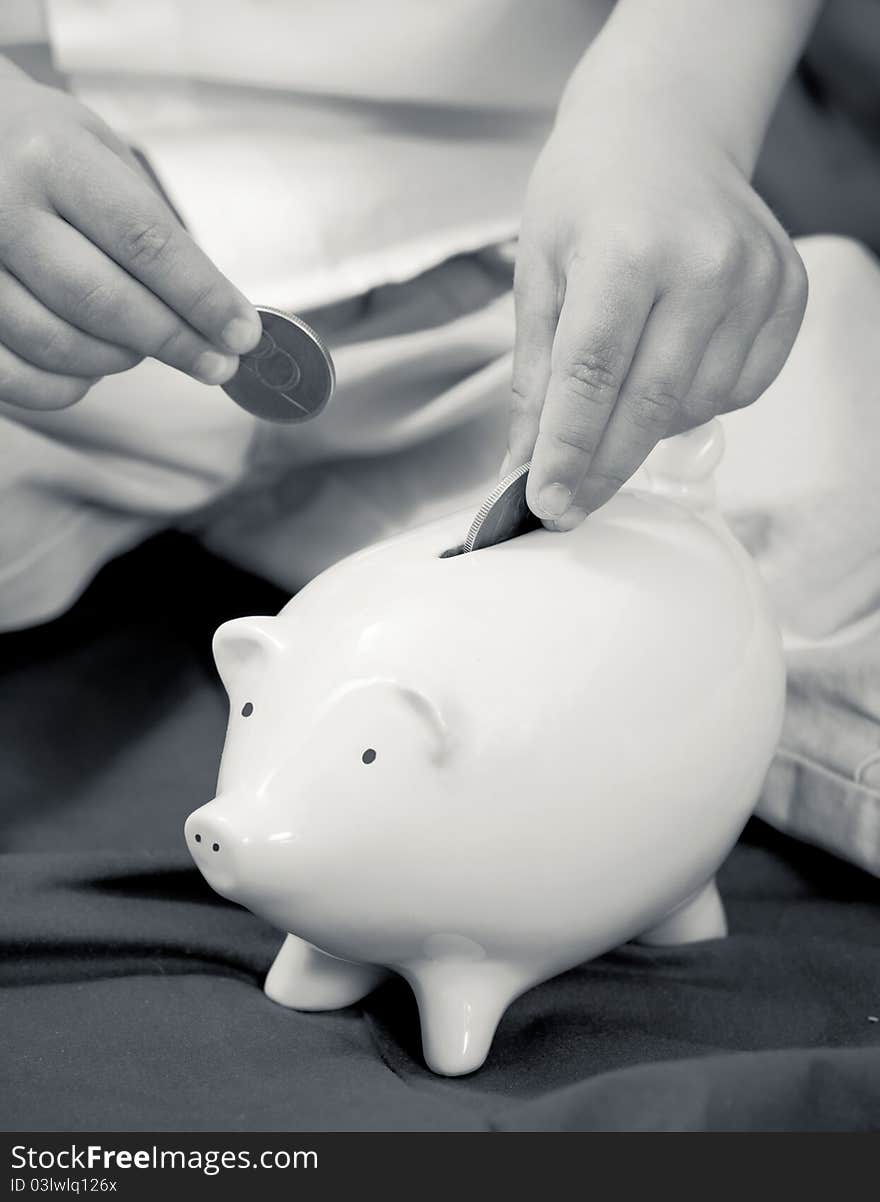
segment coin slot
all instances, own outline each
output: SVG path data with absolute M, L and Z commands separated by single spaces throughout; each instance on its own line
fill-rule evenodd
M 457 556 L 465 553 L 465 545 L 463 543 L 450 548 L 440 553 L 439 558 L 447 558 Z

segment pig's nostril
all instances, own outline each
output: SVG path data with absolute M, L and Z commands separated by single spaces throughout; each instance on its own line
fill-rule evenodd
M 212 844 L 212 851 L 217 852 L 220 850 L 220 845 L 217 841 Z
M 201 834 L 197 833 L 194 835 L 194 839 L 196 843 L 200 843 L 202 838 Z

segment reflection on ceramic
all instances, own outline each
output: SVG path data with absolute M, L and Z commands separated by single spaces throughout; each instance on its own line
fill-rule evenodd
M 296 1009 L 321 1010 L 355 1003 L 392 969 L 411 983 L 419 1004 L 426 1062 L 439 1074 L 465 1074 L 483 1064 L 500 1017 L 513 999 L 536 983 L 634 938 L 663 944 L 721 936 L 726 923 L 713 878 L 751 811 L 778 737 L 785 691 L 780 639 L 753 566 L 712 508 L 711 474 L 721 452 L 720 427 L 715 423 L 662 445 L 649 462 L 646 488 L 625 490 L 571 534 L 536 531 L 487 550 L 441 558 L 442 552 L 461 542 L 472 515 L 460 513 L 358 553 L 317 577 L 276 616 L 227 622 L 216 634 L 214 653 L 232 704 L 216 799 L 194 812 L 185 826 L 189 849 L 211 886 L 289 933 L 265 981 L 268 997 Z

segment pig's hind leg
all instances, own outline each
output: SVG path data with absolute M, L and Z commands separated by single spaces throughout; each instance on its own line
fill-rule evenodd
M 635 942 L 657 946 L 682 944 L 723 937 L 728 933 L 724 909 L 713 877 L 706 885 L 680 905 L 658 924 L 639 936 Z
M 301 1010 L 328 1010 L 342 1008 L 359 1000 L 371 991 L 387 974 L 386 970 L 333 957 L 294 935 L 288 934 L 266 978 L 264 991 L 270 999 L 286 1007 Z

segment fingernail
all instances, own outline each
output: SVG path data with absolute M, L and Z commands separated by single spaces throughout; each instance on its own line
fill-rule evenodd
M 501 479 L 506 475 L 510 468 L 511 458 L 511 454 L 508 450 L 503 460 L 499 469 L 498 478 Z
M 193 366 L 191 374 L 201 381 L 207 384 L 221 384 L 230 379 L 237 372 L 238 363 L 236 357 L 212 351 L 205 351 L 198 357 Z
M 554 522 L 554 527 L 560 532 L 568 532 L 575 529 L 579 525 L 588 517 L 588 512 L 579 506 L 571 506 L 564 514 L 561 518 Z
M 236 317 L 229 321 L 222 333 L 222 340 L 225 346 L 236 354 L 243 354 L 253 349 L 258 343 L 262 333 L 262 326 L 257 313 L 250 317 Z
M 571 490 L 559 483 L 552 483 L 543 487 L 540 491 L 538 497 L 538 506 L 541 516 L 557 520 L 567 509 L 571 501 L 572 495 Z

